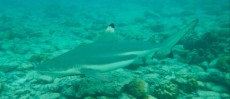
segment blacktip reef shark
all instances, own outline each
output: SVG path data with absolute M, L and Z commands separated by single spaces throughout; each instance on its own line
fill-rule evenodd
M 136 60 L 141 57 L 143 57 L 151 54 L 156 55 L 165 55 L 170 53 L 172 47 L 187 33 L 193 30 L 197 24 L 198 23 L 198 19 L 197 19 L 186 25 L 176 33 L 163 42 L 161 43 L 154 44 L 150 42 L 144 41 L 137 41 L 133 40 L 129 41 L 125 40 L 102 40 L 93 42 L 93 43 L 81 45 L 59 56 L 55 57 L 52 59 L 46 61 L 37 66 L 36 65 L 36 70 L 40 72 L 41 73 L 48 74 L 52 75 L 53 74 L 61 76 L 65 76 L 79 74 L 79 73 L 89 75 L 94 75 L 98 73 L 101 73 L 111 71 L 127 66 L 131 64 Z M 114 32 L 114 24 L 112 24 L 105 30 L 110 32 Z

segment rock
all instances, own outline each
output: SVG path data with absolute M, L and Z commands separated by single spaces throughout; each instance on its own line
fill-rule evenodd
M 219 82 L 223 80 L 224 76 L 222 72 L 217 69 L 211 68 L 212 69 L 208 69 L 207 72 L 209 74 L 207 78 L 209 78 L 206 80 L 213 82 Z
M 22 96 L 22 95 L 26 95 L 31 93 L 31 90 L 26 88 L 23 89 L 22 87 L 21 89 L 19 89 L 15 91 L 15 95 Z
M 230 98 L 230 94 L 226 93 L 222 93 L 221 95 L 222 99 L 229 99 Z
M 72 86 L 69 87 L 65 89 L 63 89 L 63 91 L 61 93 L 66 96 L 71 97 L 75 97 L 76 92 L 74 87 Z
M 211 79 L 208 78 L 209 74 L 208 72 L 207 72 L 200 72 L 196 74 L 197 78 L 198 79 L 202 81 L 206 81 Z
M 3 89 L 3 85 L 4 84 L 0 83 L 0 93 Z
M 205 61 L 200 64 L 198 65 L 201 66 L 205 71 L 208 67 L 209 69 L 209 63 L 206 61 Z
M 62 96 L 61 95 L 60 93 L 47 93 L 42 95 L 41 94 L 40 99 L 58 99 Z
M 191 70 L 190 71 L 194 73 L 204 72 L 204 69 L 201 67 L 197 66 L 193 65 L 195 66 L 191 66 Z
M 37 79 L 38 81 L 37 82 L 45 84 L 43 83 L 52 83 L 53 82 L 53 78 L 49 76 L 43 75 L 41 76 Z
M 88 96 L 83 99 L 97 99 L 94 97 Z
M 204 89 L 206 87 L 204 82 L 198 81 L 198 86 L 202 89 Z
M 206 99 L 208 98 L 212 99 L 210 98 L 215 99 L 221 99 L 221 95 L 219 93 L 212 91 L 207 91 L 199 90 L 197 93 L 199 96 Z
M 227 89 L 225 87 L 218 85 L 215 84 L 210 82 L 207 82 L 206 84 L 206 88 L 209 90 L 216 92 L 227 92 Z
M 158 99 L 156 97 L 149 95 L 147 95 L 143 98 L 146 99 Z
M 137 99 L 131 95 L 124 93 L 122 93 L 119 97 L 118 99 Z
M 5 43 L 1 44 L 0 49 L 3 49 L 1 50 L 5 51 L 13 49 L 15 45 L 13 45 L 15 44 L 11 42 L 9 43 Z
M 105 96 L 101 96 L 97 97 L 97 99 L 111 99 L 109 97 Z
M 209 64 L 207 68 L 214 68 L 215 67 L 218 60 L 218 58 L 213 60 L 209 63 Z
M 23 95 L 18 99 L 32 99 L 33 97 L 28 94 L 24 95 Z
M 5 72 L 7 72 L 15 70 L 18 66 L 15 64 L 11 64 L 13 65 L 10 64 L 8 65 L 0 65 L 0 71 Z

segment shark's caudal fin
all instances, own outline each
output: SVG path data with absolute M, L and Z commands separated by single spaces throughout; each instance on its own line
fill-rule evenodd
M 166 40 L 162 43 L 161 44 L 161 50 L 158 51 L 154 53 L 154 57 L 156 57 L 160 58 L 169 55 L 167 54 L 172 54 L 171 51 L 172 51 L 172 47 L 186 34 L 189 33 L 194 30 L 198 22 L 198 19 L 193 20 L 191 23 L 190 23 L 181 28 L 179 31 L 171 36 Z
M 162 44 L 165 46 L 170 48 L 176 44 L 184 35 L 194 30 L 198 22 L 198 19 L 193 20 L 191 23 L 190 23 L 181 28 L 177 33 L 173 34 L 174 35 L 170 37 Z

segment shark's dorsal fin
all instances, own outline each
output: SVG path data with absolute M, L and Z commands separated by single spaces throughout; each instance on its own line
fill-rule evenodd
M 109 24 L 105 30 L 106 31 L 102 33 L 100 37 L 96 40 L 96 42 L 107 41 L 114 41 L 118 40 L 118 37 L 115 32 L 115 27 L 114 23 L 111 23 L 110 26 Z

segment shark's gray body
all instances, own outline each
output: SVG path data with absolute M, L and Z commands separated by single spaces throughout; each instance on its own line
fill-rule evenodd
M 135 61 L 137 58 L 145 56 L 149 54 L 154 53 L 158 55 L 164 55 L 169 53 L 171 49 L 183 36 L 184 35 L 192 29 L 194 28 L 197 23 L 197 19 L 191 23 L 191 24 L 187 25 L 176 34 L 172 35 L 174 36 L 169 37 L 169 39 L 162 43 L 157 44 L 153 44 L 149 42 L 141 41 L 127 41 L 123 40 L 119 41 L 108 40 L 104 41 L 96 42 L 89 44 L 82 45 L 75 48 L 74 49 L 54 58 L 43 63 L 37 66 L 37 70 L 44 73 L 54 73 L 62 75 L 67 75 L 78 74 L 79 69 L 81 73 L 98 72 L 105 72 L 110 71 L 127 66 L 128 65 Z

